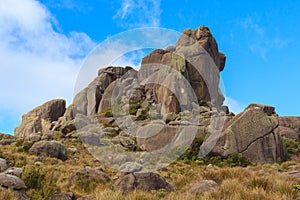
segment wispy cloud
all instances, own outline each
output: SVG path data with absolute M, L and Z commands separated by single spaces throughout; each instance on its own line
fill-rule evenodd
M 22 0 L 22 4 L 17 0 L 10 0 L 8 1 L 1 1 L 0 6 L 0 61 L 1 65 L 0 72 L 1 80 L 0 89 L 1 93 L 0 104 L 0 110 L 11 110 L 16 114 L 15 118 L 20 119 L 22 113 L 26 112 L 33 107 L 53 98 L 66 98 L 70 104 L 72 98 L 74 85 L 78 71 L 83 59 L 86 55 L 96 44 L 84 33 L 76 32 L 72 32 L 66 35 L 56 31 L 55 26 L 56 21 L 52 14 L 40 3 L 34 0 Z
M 245 30 L 249 36 L 251 37 L 247 38 L 249 43 L 249 48 L 252 52 L 258 54 L 264 61 L 268 60 L 268 53 L 273 49 L 277 49 L 282 48 L 288 45 L 291 41 L 291 40 L 282 37 L 281 35 L 274 33 L 274 30 L 269 30 L 260 25 L 259 20 L 256 20 L 255 17 L 249 17 L 247 18 L 238 20 L 238 24 Z
M 127 28 L 148 27 L 156 27 L 160 25 L 160 17 L 162 10 L 161 12 L 160 5 L 160 0 L 122 0 L 121 6 L 113 17 L 120 25 Z
M 233 98 L 227 96 L 225 99 L 224 105 L 227 105 L 228 106 L 230 111 L 236 114 L 237 114 L 243 111 L 245 107 L 246 106 L 242 104 Z

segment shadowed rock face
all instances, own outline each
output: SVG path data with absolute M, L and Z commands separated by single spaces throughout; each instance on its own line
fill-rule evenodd
M 276 116 L 270 116 L 268 111 L 270 106 L 260 105 L 257 104 L 249 106 L 241 113 L 236 116 L 230 121 L 226 124 L 222 132 L 220 137 L 216 136 L 212 136 L 205 141 L 205 144 L 209 146 L 214 144 L 214 141 L 218 140 L 216 144 L 211 152 L 212 155 L 217 155 L 225 158 L 229 156 L 235 152 L 241 153 L 251 161 L 254 162 L 259 162 L 263 163 L 268 162 L 276 162 L 278 158 L 285 161 L 284 147 L 280 136 L 278 132 L 278 120 Z
M 57 121 L 60 117 L 64 115 L 66 108 L 66 101 L 61 99 L 57 99 L 46 102 L 42 105 L 37 107 L 30 111 L 26 114 L 22 116 L 22 124 L 19 126 L 15 128 L 14 136 L 19 137 L 24 137 L 33 133 L 37 133 L 42 132 L 48 130 L 50 130 L 51 124 L 53 121 Z
M 89 116 L 97 113 L 103 94 L 107 87 L 114 81 L 122 76 L 128 71 L 132 69 L 131 67 L 125 67 L 127 68 L 119 67 L 108 67 L 103 70 L 99 70 L 98 75 L 88 86 L 88 87 L 83 90 L 76 95 L 73 102 L 73 113 L 74 117 L 78 113 Z
M 281 136 L 287 139 L 294 140 L 294 141 L 299 140 L 298 135 L 300 132 L 300 117 L 279 117 L 279 132 Z

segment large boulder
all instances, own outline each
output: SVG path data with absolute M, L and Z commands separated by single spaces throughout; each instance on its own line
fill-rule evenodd
M 19 126 L 15 128 L 14 135 L 17 137 L 24 137 L 29 135 L 33 133 L 40 133 L 44 131 L 50 130 L 51 126 L 51 123 L 58 120 L 61 116 L 63 116 L 66 110 L 66 101 L 62 99 L 56 99 L 47 102 L 42 105 L 37 107 L 30 111 L 26 114 L 22 116 L 22 124 Z
M 61 143 L 57 141 L 41 141 L 33 144 L 31 148 L 29 149 L 29 153 L 45 157 L 53 157 L 64 161 L 68 159 L 68 153 L 66 147 Z
M 152 172 L 148 172 L 144 171 L 143 167 L 138 164 L 133 163 L 129 164 L 130 163 L 125 163 L 126 166 L 121 166 L 118 173 L 115 178 L 115 182 L 114 185 L 121 190 L 122 193 L 128 193 L 134 191 L 135 189 L 139 189 L 145 191 L 149 191 L 147 192 L 154 190 L 164 189 L 168 192 L 176 191 L 175 190 L 175 186 L 169 183 L 160 175 L 156 173 Z
M 278 159 L 285 160 L 284 146 L 278 131 L 278 120 L 276 116 L 269 115 L 268 109 L 266 110 L 266 106 L 256 104 L 249 106 L 241 113 L 236 116 L 226 124 L 221 134 L 222 135 L 213 134 L 205 140 L 203 145 L 207 148 L 214 147 L 210 153 L 210 154 L 220 156 L 226 158 L 236 152 L 241 154 L 253 162 L 259 162 L 263 163 L 268 162 L 276 162 Z

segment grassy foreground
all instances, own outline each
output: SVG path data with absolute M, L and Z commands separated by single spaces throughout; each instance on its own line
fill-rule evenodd
M 52 158 L 37 158 L 27 153 L 22 146 L 13 145 L 0 147 L 0 157 L 7 159 L 10 166 L 19 167 L 23 167 L 23 173 L 21 177 L 24 181 L 28 189 L 24 192 L 32 199 L 52 199 L 53 195 L 63 192 L 72 192 L 77 196 L 86 196 L 91 199 L 110 200 L 130 199 L 134 200 L 147 199 L 151 200 L 158 199 L 182 200 L 205 199 L 203 200 L 218 199 L 230 200 L 247 199 L 271 200 L 278 199 L 289 200 L 300 199 L 300 179 L 294 179 L 284 174 L 289 171 L 300 170 L 300 164 L 297 160 L 286 162 L 273 164 L 255 165 L 244 167 L 231 167 L 227 166 L 219 167 L 215 166 L 211 169 L 207 169 L 207 165 L 196 161 L 193 161 L 188 164 L 183 161 L 177 161 L 171 164 L 164 170 L 158 172 L 177 187 L 176 191 L 172 193 L 167 193 L 163 190 L 149 192 L 137 191 L 124 195 L 113 186 L 113 180 L 109 183 L 105 183 L 82 179 L 75 181 L 71 186 L 69 182 L 70 175 L 77 170 L 87 166 L 94 168 L 101 166 L 100 162 L 90 155 L 80 142 L 65 140 L 63 143 L 68 147 L 74 146 L 78 149 L 76 153 L 69 152 L 69 159 L 65 162 Z M 213 180 L 217 182 L 219 186 L 211 192 L 207 193 L 200 193 L 192 195 L 188 192 L 190 188 L 201 180 Z M 18 199 L 10 190 L 0 191 L 0 199 Z M 117 169 L 105 168 L 105 172 L 113 179 L 117 172 Z

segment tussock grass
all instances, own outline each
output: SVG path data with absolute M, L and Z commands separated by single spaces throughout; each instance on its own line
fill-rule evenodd
M 198 165 L 196 162 L 187 163 L 183 160 L 177 161 L 169 165 L 167 169 L 159 172 L 168 182 L 172 183 L 176 186 L 177 190 L 171 193 L 167 193 L 162 190 L 158 191 L 146 192 L 138 190 L 128 194 L 124 195 L 113 186 L 113 181 L 106 183 L 97 182 L 80 186 L 69 185 L 69 179 L 72 173 L 80 169 L 88 166 L 94 168 L 103 165 L 93 157 L 86 149 L 80 141 L 66 140 L 62 142 L 68 147 L 74 146 L 78 149 L 76 153 L 69 152 L 69 159 L 64 162 L 53 158 L 38 158 L 25 152 L 22 146 L 4 146 L 0 147 L 1 154 L 8 162 L 9 166 L 23 167 L 23 173 L 22 177 L 28 188 L 24 193 L 33 200 L 44 199 L 48 199 L 55 194 L 62 192 L 73 192 L 77 197 L 82 196 L 87 196 L 92 199 L 101 200 L 134 200 L 147 199 L 152 200 L 156 199 L 179 200 L 215 200 L 233 200 L 248 199 L 271 200 L 278 199 L 289 200 L 300 199 L 299 189 L 297 189 L 300 184 L 300 180 L 290 178 L 283 173 L 287 171 L 300 170 L 300 164 L 297 160 L 274 164 L 261 164 L 245 167 L 232 167 L 226 166 L 220 167 L 214 166 L 213 169 L 207 169 L 205 164 Z M 217 182 L 219 187 L 209 193 L 192 195 L 188 193 L 190 188 L 202 180 L 213 180 Z M 0 199 L 17 199 L 14 193 L 10 190 L 0 191 Z M 112 179 L 116 174 L 117 170 L 106 167 L 105 171 Z M 37 160 L 43 163 L 41 166 L 34 164 Z

